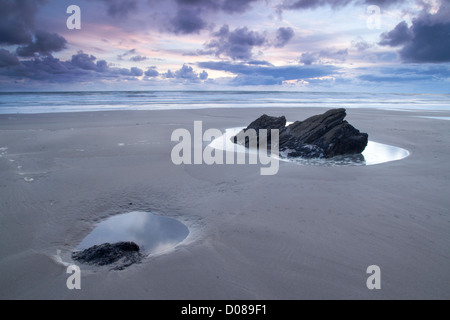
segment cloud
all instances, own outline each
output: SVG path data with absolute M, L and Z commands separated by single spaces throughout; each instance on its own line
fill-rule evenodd
M 334 62 L 334 63 L 339 62 L 344 62 L 348 55 L 348 49 L 343 49 L 339 50 L 331 48 L 330 49 L 326 49 L 316 52 L 306 52 L 301 55 L 299 62 L 306 65 L 310 65 L 314 63 L 318 63 L 323 64 Z
M 198 74 L 197 74 L 194 72 L 192 67 L 185 64 L 184 64 L 181 69 L 177 70 L 175 73 L 175 78 L 177 79 L 181 79 L 194 80 L 198 79 Z
M 414 34 L 412 30 L 408 28 L 407 22 L 403 21 L 402 20 L 392 31 L 385 33 L 381 34 L 381 40 L 378 45 L 387 46 L 393 46 L 391 47 L 402 45 L 410 41 L 414 38 Z
M 133 56 L 129 59 L 131 60 L 129 61 L 138 62 L 144 61 L 148 59 L 148 57 L 139 55 L 135 55 L 137 56 Z
M 284 47 L 293 37 L 294 36 L 294 32 L 292 28 L 288 27 L 287 28 L 281 27 L 277 30 L 276 38 L 274 44 L 275 47 L 280 48 Z
M 137 5 L 138 1 L 136 0 L 99 0 L 102 1 L 107 7 L 107 11 L 110 16 L 115 17 L 120 17 L 122 18 L 128 16 L 129 13 L 137 10 Z
M 39 6 L 45 2 L 44 0 L 0 0 L 0 44 L 12 45 L 29 44 L 32 40 L 32 34 L 35 27 L 35 16 Z
M 266 47 L 268 48 L 272 46 L 279 48 L 283 47 L 294 37 L 294 32 L 292 28 L 288 27 L 287 28 L 281 27 L 277 29 L 275 36 L 270 37 L 266 31 L 261 32 L 250 30 L 246 27 L 237 28 L 231 31 L 228 25 L 224 25 L 217 31 L 212 33 L 213 39 L 204 44 L 204 50 L 197 50 L 193 55 L 214 55 L 218 57 L 228 57 L 233 60 L 248 61 L 253 59 L 253 49 L 257 47 Z
M 222 10 L 228 13 L 242 13 L 246 11 L 250 8 L 252 3 L 253 3 L 259 0 L 225 0 L 221 1 L 221 6 L 220 6 Z
M 230 14 L 237 14 L 242 13 L 248 10 L 253 2 L 262 1 L 260 0 L 175 0 L 176 7 L 175 14 L 169 21 L 168 30 L 176 34 L 189 34 L 198 33 L 202 30 L 207 29 L 209 25 L 207 21 L 209 17 L 212 13 L 223 12 Z
M 209 75 L 208 74 L 204 69 L 199 75 L 199 79 L 202 80 L 207 80 Z
M 95 56 L 86 54 L 81 51 L 74 55 L 72 57 L 71 62 L 72 66 L 85 70 L 90 70 L 97 71 L 98 69 L 98 63 L 95 63 L 96 59 L 96 57 Z
M 36 53 L 43 55 L 48 55 L 53 52 L 57 52 L 62 50 L 66 48 L 67 43 L 66 39 L 59 35 L 55 33 L 52 34 L 45 31 L 37 31 L 35 35 L 35 39 L 30 43 L 28 45 L 17 48 L 17 55 L 23 57 L 32 57 Z
M 124 60 L 125 57 L 136 54 L 136 49 L 134 48 L 129 50 L 128 50 L 122 54 L 121 54 L 116 57 L 120 60 Z
M 151 66 L 153 67 L 149 67 L 145 72 L 145 76 L 150 78 L 159 76 L 159 72 L 157 71 L 155 66 Z
M 207 23 L 202 17 L 202 10 L 198 8 L 183 7 L 178 9 L 176 14 L 174 18 L 170 20 L 170 25 L 169 30 L 177 34 L 188 34 L 197 33 L 203 29 L 207 27 Z
M 339 7 L 345 6 L 351 2 L 351 0 L 285 0 L 284 2 L 283 0 L 282 8 L 287 9 L 314 9 L 323 6 L 328 5 L 334 8 Z
M 220 62 L 211 62 L 202 62 L 198 63 L 199 67 L 212 70 L 226 71 L 236 75 L 231 84 L 236 85 L 270 85 L 281 84 L 285 81 L 290 80 L 305 80 L 338 74 L 340 70 L 336 67 L 327 65 L 313 66 L 303 66 L 299 65 L 285 66 L 273 66 L 249 65 L 244 63 Z
M 365 51 L 366 50 L 374 46 L 372 45 L 374 44 L 370 44 L 363 39 L 364 38 L 358 37 L 356 40 L 352 41 L 352 47 L 356 48 L 359 52 Z
M 383 46 L 404 46 L 399 50 L 400 58 L 405 62 L 430 62 L 435 63 L 450 62 L 450 4 L 446 3 L 442 3 L 441 7 L 437 13 L 433 14 L 424 11 L 419 16 L 412 20 L 412 24 L 409 28 L 405 21 L 398 24 L 392 31 L 382 34 L 379 44 Z
M 87 54 L 81 51 L 72 56 L 71 60 L 62 61 L 50 55 L 43 57 L 36 57 L 31 60 L 26 60 L 22 61 L 14 60 L 14 56 L 4 50 L 0 50 L 0 64 L 4 64 L 9 63 L 8 68 L 0 68 L 0 81 L 10 81 L 11 79 L 22 80 L 37 80 L 41 82 L 69 83 L 94 82 L 105 80 L 135 80 L 145 74 L 141 69 L 134 67 L 129 69 L 123 68 L 111 68 L 105 60 L 97 60 L 95 56 Z
M 223 11 L 230 14 L 237 13 L 242 13 L 248 10 L 251 6 L 251 4 L 261 0 L 175 0 L 176 4 L 180 7 L 201 9 L 211 11 Z
M 267 44 L 266 36 L 256 31 L 251 31 L 246 27 L 238 28 L 232 31 L 231 32 L 228 25 L 224 25 L 216 32 L 212 34 L 216 39 L 211 40 L 205 44 L 205 51 L 199 51 L 200 54 L 215 54 L 217 57 L 222 55 L 230 58 L 234 60 L 250 60 L 253 56 L 252 51 L 254 47 L 260 47 Z
M 184 65 L 178 70 L 173 73 L 169 70 L 167 74 L 164 76 L 167 78 L 173 78 L 178 80 L 182 80 L 186 82 L 197 82 L 200 80 L 205 80 L 209 77 L 208 76 L 207 72 L 203 70 L 203 72 L 198 74 L 194 71 L 192 67 L 186 64 L 182 64 Z
M 130 70 L 130 75 L 134 77 L 139 77 L 143 75 L 143 70 L 140 69 L 136 67 L 131 67 Z
M 250 60 L 245 62 L 247 63 L 245 64 L 249 65 L 253 65 L 268 66 L 272 66 L 274 65 L 270 63 L 270 62 L 262 60 Z
M 148 59 L 148 57 L 140 55 L 137 54 L 137 50 L 134 48 L 129 50 L 128 50 L 122 54 L 121 54 L 117 56 L 118 60 L 124 60 L 125 57 L 132 56 L 128 59 L 131 61 L 135 62 L 139 62 L 144 61 Z
M 381 7 L 387 7 L 409 1 L 407 0 L 283 0 L 281 6 L 280 4 L 279 9 L 286 9 L 290 10 L 303 9 L 314 9 L 325 6 L 329 6 L 334 9 L 341 8 L 351 4 L 367 5 L 377 5 Z
M 165 72 L 164 76 L 163 74 L 164 78 L 168 79 L 172 79 L 175 78 L 175 74 L 170 70 L 168 70 L 166 74 Z
M 20 62 L 16 56 L 10 52 L 4 49 L 0 49 L 0 68 L 18 65 L 20 64 Z

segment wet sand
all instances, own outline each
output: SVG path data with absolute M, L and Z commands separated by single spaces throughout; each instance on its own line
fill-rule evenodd
M 0 116 L 0 299 L 450 299 L 450 150 L 450 121 L 417 117 L 422 116 L 450 116 L 446 113 L 348 109 L 347 120 L 361 131 L 368 132 L 370 140 L 407 149 L 411 155 L 403 160 L 370 166 L 320 167 L 281 162 L 279 172 L 273 176 L 260 176 L 260 165 L 173 165 L 169 154 L 176 143 L 169 140 L 174 129 L 183 128 L 193 131 L 193 121 L 203 121 L 203 129 L 245 126 L 262 114 L 287 116 L 289 122 L 326 111 L 318 108 L 263 109 L 217 109 L 162 111 L 124 111 Z M 113 215 L 131 211 L 149 211 L 182 221 L 190 230 L 189 236 L 173 250 L 146 258 L 143 262 L 121 271 L 98 270 L 81 266 L 81 290 L 68 290 L 66 267 L 54 258 L 59 249 L 63 260 L 71 264 L 70 254 L 98 222 Z M 381 290 L 368 290 L 366 268 L 377 264 L 381 269 Z

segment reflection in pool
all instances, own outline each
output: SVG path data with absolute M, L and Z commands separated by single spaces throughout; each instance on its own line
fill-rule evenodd
M 188 228 L 176 219 L 160 216 L 146 212 L 129 212 L 131 213 L 120 214 L 109 218 L 99 223 L 95 228 L 80 244 L 76 250 L 83 250 L 95 245 L 99 245 L 105 243 L 114 243 L 122 241 L 132 241 L 139 245 L 142 253 L 149 254 L 159 253 L 166 250 L 174 247 L 188 236 L 189 232 Z
M 339 156 L 333 158 L 323 159 L 284 158 L 282 152 L 281 154 L 280 161 L 292 162 L 304 165 L 338 166 L 347 165 L 374 165 L 403 159 L 410 155 L 408 151 L 402 148 L 370 141 L 362 154 L 355 155 Z M 232 152 L 238 152 L 251 153 L 258 152 L 255 150 L 249 150 L 243 146 L 232 143 L 230 139 L 245 127 L 227 129 L 224 135 L 213 140 L 208 146 L 212 148 Z

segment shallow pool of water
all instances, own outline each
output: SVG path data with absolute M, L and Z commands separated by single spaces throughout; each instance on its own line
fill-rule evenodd
M 95 245 L 99 245 L 105 243 L 114 243 L 124 241 L 132 241 L 139 245 L 142 253 L 147 254 L 154 254 L 163 252 L 174 247 L 185 239 L 189 233 L 189 229 L 182 223 L 175 219 L 161 216 L 146 212 L 131 212 L 113 216 L 99 223 L 94 229 L 78 246 L 76 250 L 83 250 Z
M 409 152 L 405 149 L 390 145 L 369 141 L 367 146 L 362 154 L 357 155 L 339 156 L 327 159 L 315 159 L 293 158 L 285 158 L 281 152 L 279 159 L 282 161 L 291 162 L 303 165 L 339 166 L 348 165 L 374 165 L 403 159 L 409 156 Z M 232 143 L 230 139 L 242 130 L 244 127 L 226 129 L 225 135 L 223 135 L 213 140 L 209 145 L 209 147 L 220 150 L 224 150 L 228 152 L 255 153 L 257 150 L 249 150 L 243 146 Z

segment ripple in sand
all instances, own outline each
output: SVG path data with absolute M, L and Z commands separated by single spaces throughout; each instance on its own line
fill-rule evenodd
M 173 248 L 187 237 L 189 233 L 189 229 L 182 223 L 176 219 L 160 216 L 147 212 L 129 212 L 131 213 L 120 214 L 109 218 L 99 223 L 94 229 L 78 246 L 76 250 L 83 250 L 93 246 L 105 243 L 113 243 L 125 241 L 132 241 L 139 245 L 142 253 L 147 254 L 157 254 Z
M 335 166 L 360 165 L 375 165 L 403 159 L 409 156 L 409 152 L 405 149 L 385 144 L 369 141 L 367 146 L 362 154 L 355 155 L 339 156 L 327 159 L 315 159 L 293 158 L 284 158 L 282 152 L 279 159 L 282 161 L 291 162 L 303 165 Z M 208 146 L 219 150 L 224 150 L 228 152 L 242 152 L 246 153 L 251 152 L 257 152 L 253 150 L 249 150 L 243 146 L 232 143 L 230 139 L 235 135 L 241 131 L 244 127 L 225 129 L 227 130 L 224 135 L 212 141 Z

